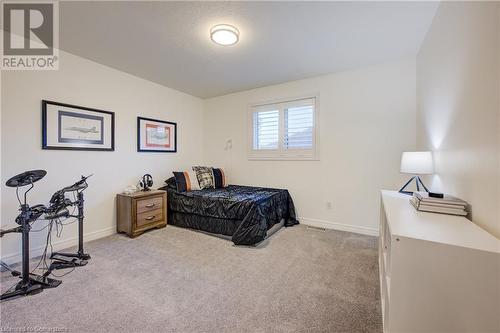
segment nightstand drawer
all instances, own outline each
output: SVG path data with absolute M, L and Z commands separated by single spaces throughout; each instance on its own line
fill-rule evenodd
M 137 227 L 140 227 L 145 225 L 163 220 L 164 218 L 162 209 L 156 209 L 158 210 L 143 212 L 144 213 L 139 213 L 138 212 L 136 221 Z
M 139 200 L 137 202 L 137 214 L 142 214 L 140 213 L 148 212 L 160 209 L 161 211 L 163 203 L 163 198 L 162 196 L 158 196 L 156 197 Z

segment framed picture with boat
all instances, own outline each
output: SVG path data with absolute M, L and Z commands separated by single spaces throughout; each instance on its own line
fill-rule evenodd
M 137 152 L 177 152 L 177 124 L 172 122 L 165 121 L 141 117 L 137 117 Z
M 114 113 L 109 111 L 50 101 L 42 100 L 42 149 L 73 150 L 83 150 L 114 151 Z

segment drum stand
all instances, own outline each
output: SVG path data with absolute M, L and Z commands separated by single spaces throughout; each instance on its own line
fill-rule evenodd
M 49 269 L 46 273 L 48 275 L 53 270 L 67 268 L 71 268 L 77 266 L 85 266 L 88 262 L 88 260 L 92 257 L 88 254 L 84 253 L 83 244 L 83 235 L 84 203 L 84 199 L 83 192 L 78 192 L 77 198 L 78 210 L 78 216 L 70 216 L 78 218 L 78 249 L 77 253 L 62 253 L 56 252 L 51 255 L 51 259 L 54 260 Z
M 3 233 L 12 232 L 22 232 L 22 272 L 14 271 L 10 272 L 15 276 L 21 276 L 21 281 L 17 283 L 14 289 L 6 292 L 0 296 L 0 300 L 3 300 L 17 296 L 35 294 L 40 292 L 45 288 L 53 288 L 58 286 L 61 282 L 60 280 L 52 279 L 45 276 L 29 273 L 29 233 L 31 228 L 29 223 L 31 211 L 27 204 L 23 204 L 21 207 L 21 213 L 19 217 L 20 226 Z

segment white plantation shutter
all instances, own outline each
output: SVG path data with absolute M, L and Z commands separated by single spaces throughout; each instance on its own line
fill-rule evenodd
M 249 135 L 251 136 L 249 156 L 250 159 L 266 159 L 315 160 L 317 157 L 317 148 L 316 97 L 310 98 L 298 99 L 269 104 L 264 104 L 252 106 L 250 112 L 250 122 Z
M 311 149 L 313 146 L 313 137 L 314 115 L 314 105 L 306 105 L 308 106 L 290 107 L 284 110 L 284 122 L 285 126 L 284 135 L 284 149 Z
M 271 110 L 269 111 L 260 111 L 254 113 L 254 149 L 278 149 L 279 145 L 279 110 Z

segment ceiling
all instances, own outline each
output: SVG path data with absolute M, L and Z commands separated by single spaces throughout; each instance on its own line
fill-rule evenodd
M 437 2 L 139 2 L 60 2 L 60 41 L 61 49 L 151 81 L 203 98 L 207 98 L 268 85 L 310 77 L 393 60 L 415 55 L 430 25 L 438 6 Z M 234 46 L 226 47 L 215 45 L 209 38 L 209 31 L 212 26 L 221 23 L 232 24 L 240 30 L 240 42 Z

